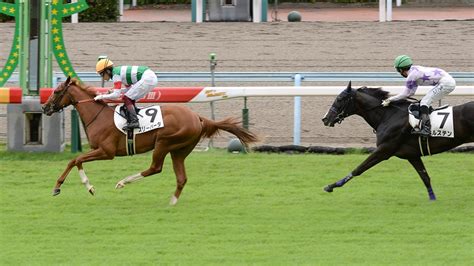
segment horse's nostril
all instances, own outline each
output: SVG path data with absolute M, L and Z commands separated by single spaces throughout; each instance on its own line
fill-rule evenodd
M 325 116 L 322 120 L 323 124 L 327 126 L 329 122 L 329 119 L 326 117 Z

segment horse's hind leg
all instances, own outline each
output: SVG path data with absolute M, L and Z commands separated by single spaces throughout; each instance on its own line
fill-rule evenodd
M 418 173 L 424 184 L 427 189 L 429 196 L 430 200 L 436 200 L 436 197 L 434 192 L 432 189 L 431 185 L 430 178 L 420 157 L 415 158 L 409 159 L 409 161 L 416 170 Z
M 122 188 L 127 184 L 137 181 L 145 177 L 155 174 L 160 173 L 162 170 L 164 160 L 168 152 L 164 147 L 161 147 L 165 145 L 162 145 L 158 144 L 157 146 L 156 144 L 153 154 L 153 158 L 151 166 L 146 170 L 140 173 L 135 174 L 127 177 L 121 180 L 117 183 L 115 188 L 118 189 Z
M 184 162 L 186 157 L 191 153 L 195 146 L 196 146 L 197 142 L 193 145 L 189 145 L 185 147 L 175 151 L 171 152 L 173 167 L 176 176 L 177 182 L 177 187 L 175 192 L 172 196 L 170 201 L 170 205 L 176 205 L 177 202 L 187 181 L 187 177 L 185 169 L 185 165 Z

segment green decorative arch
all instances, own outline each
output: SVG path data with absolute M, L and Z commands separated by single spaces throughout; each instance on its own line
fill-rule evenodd
M 10 53 L 4 67 L 0 69 L 0 87 L 4 85 L 11 76 L 13 72 L 16 68 L 18 64 L 20 56 L 20 38 L 19 34 L 20 32 L 19 5 L 18 1 L 15 1 L 15 3 L 8 3 L 0 2 L 0 13 L 10 16 L 15 17 L 15 31 L 11 48 Z
M 86 0 L 80 0 L 76 3 L 64 4 L 62 0 L 52 0 L 51 17 L 51 39 L 52 49 L 59 66 L 64 74 L 64 75 L 73 77 L 78 78 L 78 77 L 72 66 L 72 65 L 67 53 L 64 42 L 62 26 L 62 20 L 63 18 L 82 11 L 88 8 Z
M 50 40 L 53 52 L 60 68 L 65 75 L 78 78 L 76 73 L 73 68 L 70 60 L 68 56 L 64 42 L 62 26 L 62 22 L 63 18 L 82 11 L 88 8 L 86 0 L 80 0 L 76 3 L 64 4 L 62 0 L 51 0 L 51 7 Z M 16 0 L 15 3 L 10 3 L 0 2 L 0 13 L 11 16 L 15 18 L 15 31 L 12 45 L 10 53 L 4 67 L 0 69 L 0 86 L 3 86 L 11 76 L 13 72 L 16 68 L 20 59 L 20 50 L 21 46 L 20 27 L 21 16 L 19 0 Z

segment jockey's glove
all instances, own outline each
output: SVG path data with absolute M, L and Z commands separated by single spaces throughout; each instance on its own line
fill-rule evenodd
M 102 97 L 105 95 L 97 95 L 99 96 L 95 96 L 94 99 L 96 101 L 101 100 L 105 97 Z
M 381 105 L 385 107 L 389 106 L 389 105 L 391 101 L 388 99 L 384 100 L 383 100 L 381 104 Z
M 107 100 L 119 98 L 121 94 L 121 90 L 117 90 L 119 89 L 115 90 L 111 93 L 107 94 L 101 94 L 94 97 L 94 100 Z

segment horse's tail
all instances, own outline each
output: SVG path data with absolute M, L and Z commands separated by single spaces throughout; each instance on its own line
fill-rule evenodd
M 257 136 L 253 133 L 246 129 L 240 126 L 240 121 L 236 118 L 227 118 L 223 120 L 219 121 L 215 121 L 199 116 L 203 127 L 201 135 L 203 137 L 210 138 L 215 135 L 219 133 L 219 130 L 223 130 L 228 132 L 234 135 L 246 146 L 251 143 L 257 142 L 259 140 Z

